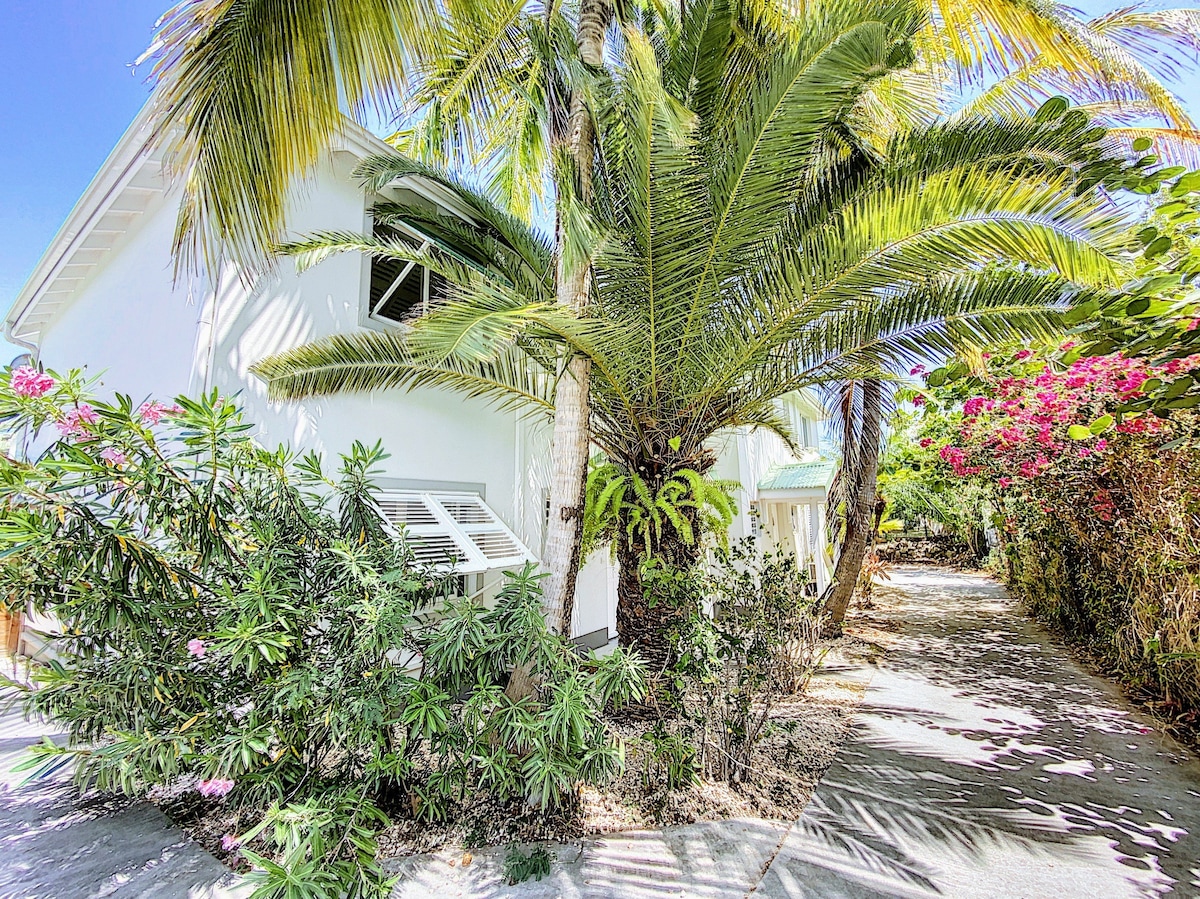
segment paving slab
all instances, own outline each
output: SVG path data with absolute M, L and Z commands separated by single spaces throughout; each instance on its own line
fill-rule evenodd
M 894 574 L 888 601 L 888 615 L 903 622 L 898 645 L 888 650 L 864 698 L 853 733 L 753 894 L 755 898 L 1012 897 L 1019 899 L 1115 899 L 1119 897 L 1200 896 L 1200 763 L 1176 742 L 1157 733 L 1150 719 L 1132 707 L 1111 683 L 1084 670 L 1062 646 L 1020 612 L 1002 587 L 988 577 L 933 570 L 901 570 Z
M 24 749 L 54 731 L 42 723 L 27 721 L 12 708 L 0 712 L 0 899 L 221 899 L 235 895 L 234 877 L 219 861 L 180 831 L 153 804 L 91 794 L 79 798 L 68 772 L 25 783 L 26 775 L 13 773 L 11 769 L 24 755 Z

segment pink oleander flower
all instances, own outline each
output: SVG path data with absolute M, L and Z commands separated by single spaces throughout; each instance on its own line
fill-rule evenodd
M 197 658 L 203 658 L 208 650 L 203 640 L 198 638 L 194 638 L 187 643 L 187 649 L 188 653 Z
M 221 843 L 222 849 L 227 852 L 232 852 L 240 846 L 240 841 L 236 836 L 227 833 L 222 836 Z
M 179 414 L 182 410 L 177 406 L 165 406 L 155 400 L 148 400 L 138 407 L 138 418 L 151 427 L 155 426 L 167 415 Z
M 12 371 L 10 383 L 11 388 L 16 395 L 23 397 L 36 398 L 42 396 L 55 386 L 55 380 L 47 374 L 29 366 L 23 366 Z
M 88 403 L 80 403 L 77 408 L 66 410 L 56 424 L 61 435 L 65 437 L 84 437 L 88 432 L 86 425 L 98 422 L 98 415 Z
M 196 788 L 201 795 L 210 798 L 221 798 L 228 794 L 233 788 L 235 784 L 233 780 L 227 779 L 212 779 L 199 781 Z
M 111 447 L 105 449 L 99 454 L 101 459 L 110 464 L 116 466 L 123 466 L 126 462 L 126 455 L 121 451 Z

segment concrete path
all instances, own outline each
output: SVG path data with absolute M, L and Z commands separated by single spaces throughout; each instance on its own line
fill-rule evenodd
M 77 798 L 68 773 L 22 785 L 25 775 L 10 772 L 28 746 L 39 741 L 48 729 L 0 706 L 0 899 L 209 899 L 228 895 L 225 887 L 232 881 L 229 870 L 185 835 L 152 804 L 92 796 Z
M 480 853 L 466 869 L 453 854 L 407 860 L 395 899 L 470 897 L 700 897 L 704 899 L 876 899 L 880 897 L 977 897 L 991 899 L 1115 899 L 1138 896 L 1200 897 L 1200 766 L 1120 697 L 1112 685 L 1083 671 L 1064 650 L 1019 613 L 1001 588 L 987 578 L 928 569 L 897 572 L 889 589 L 888 616 L 903 623 L 899 637 L 870 684 L 854 735 L 826 776 L 804 816 L 794 824 L 753 821 L 706 824 L 609 837 L 556 848 L 558 862 L 547 880 L 508 887 L 501 876 L 503 851 Z

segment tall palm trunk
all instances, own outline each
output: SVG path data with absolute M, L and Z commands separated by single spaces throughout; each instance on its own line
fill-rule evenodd
M 589 394 L 590 360 L 577 356 L 566 359 L 556 392 L 552 445 L 553 467 L 549 503 L 549 516 L 543 561 L 549 572 L 544 589 L 545 611 L 551 627 L 560 634 L 570 634 L 580 553 L 584 495 L 589 446 Z M 567 133 L 568 146 L 574 164 L 578 195 L 585 204 L 591 201 L 595 134 L 591 115 L 581 91 L 574 90 L 570 99 Z M 599 68 L 603 63 L 605 33 L 612 11 L 608 0 L 582 0 L 576 38 L 581 60 L 590 67 Z M 566 236 L 564 221 L 560 215 L 555 232 L 559 251 L 557 302 L 578 311 L 586 304 L 590 286 L 590 269 L 586 266 L 575 272 L 566 272 L 563 261 Z
M 851 486 L 847 496 L 846 524 L 845 533 L 832 584 L 824 604 L 826 637 L 841 635 L 844 618 L 858 581 L 866 553 L 875 525 L 875 510 L 883 408 L 883 383 L 877 379 L 867 379 L 862 386 L 863 407 L 861 431 L 853 446 L 846 444 L 844 450 L 843 476 L 848 478 Z

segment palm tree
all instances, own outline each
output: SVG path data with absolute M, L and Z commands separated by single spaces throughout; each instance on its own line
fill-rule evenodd
M 847 121 L 870 86 L 908 63 L 922 20 L 913 8 L 881 0 L 809 5 L 787 21 L 695 4 L 672 39 L 652 42 L 631 28 L 623 34 L 621 63 L 596 114 L 600 179 L 588 210 L 563 197 L 559 214 L 579 220 L 590 241 L 558 246 L 461 180 L 399 155 L 372 159 L 360 171 L 368 190 L 414 171 L 443 182 L 473 208 L 474 226 L 414 208 L 388 207 L 377 214 L 413 223 L 436 242 L 423 252 L 396 235 L 317 234 L 290 248 L 308 265 L 333 252 L 353 250 L 421 262 L 456 285 L 449 300 L 402 332 L 342 334 L 266 360 L 256 367 L 275 397 L 290 398 L 352 390 L 439 384 L 524 409 L 553 408 L 556 359 L 562 346 L 591 363 L 592 439 L 612 464 L 639 478 L 653 493 L 682 472 L 706 473 L 714 461 L 708 442 L 723 429 L 757 425 L 790 436 L 774 402 L 789 391 L 844 378 L 879 377 L 886 367 L 1010 335 L 1048 332 L 1068 299 L 1112 287 L 1120 275 L 1110 255 L 1126 240 L 1116 209 L 1098 193 L 1076 190 L 1080 178 L 1111 178 L 1122 171 L 1085 115 L 1051 107 L 1038 119 L 968 119 L 896 135 L 881 154 L 857 140 Z M 621 640 L 663 665 L 674 609 L 647 601 L 640 566 L 648 547 L 635 538 L 618 543 L 621 578 L 618 625 Z M 556 303 L 555 272 L 585 266 L 592 274 L 589 303 L 579 314 Z M 653 551 L 681 566 L 696 560 L 700 549 L 678 529 L 665 528 Z
M 228 258 L 250 274 L 269 266 L 283 233 L 288 196 L 298 178 L 312 168 L 346 124 L 345 114 L 403 114 L 408 127 L 395 138 L 430 161 L 484 162 L 495 174 L 493 186 L 528 214 L 529 198 L 548 182 L 585 209 L 590 201 L 594 145 L 589 83 L 603 71 L 605 36 L 615 12 L 610 0 L 581 0 L 569 20 L 561 6 L 499 0 L 312 0 L 279 4 L 270 0 L 186 0 L 167 13 L 147 57 L 154 59 L 158 135 L 185 184 L 174 248 L 182 265 L 204 262 L 214 271 Z M 569 628 L 581 533 L 581 506 L 588 451 L 588 359 L 566 354 L 559 361 L 550 521 L 543 560 L 551 574 L 544 587 L 548 618 L 559 632 Z M 586 299 L 589 275 L 586 266 L 559 274 L 558 302 L 577 311 Z M 560 245 L 572 239 L 569 220 L 560 216 L 555 236 Z
M 579 0 L 570 19 L 559 3 L 540 5 L 510 0 L 184 0 L 166 13 L 145 59 L 152 60 L 158 136 L 184 187 L 175 244 L 180 267 L 205 263 L 213 270 L 229 259 L 249 273 L 268 266 L 283 231 L 289 191 L 321 157 L 349 114 L 361 121 L 400 116 L 396 144 L 426 162 L 483 164 L 492 175 L 488 190 L 523 217 L 548 182 L 588 200 L 593 150 L 586 98 L 604 65 L 604 30 L 611 17 L 638 21 L 659 45 L 696 45 L 688 33 L 731 17 L 732 0 L 706 0 L 668 5 Z M 947 84 L 991 85 L 968 106 L 969 112 L 1028 110 L 1051 92 L 1065 92 L 1089 103 L 1089 111 L 1129 121 L 1128 136 L 1153 136 L 1169 147 L 1194 140 L 1195 132 L 1182 107 L 1157 79 L 1178 65 L 1182 48 L 1195 48 L 1200 17 L 1194 10 L 1146 11 L 1130 7 L 1085 23 L 1062 5 L 1021 0 L 924 0 L 925 22 L 911 44 L 924 63 L 877 78 L 846 123 L 882 150 L 895 132 L 945 109 Z M 559 630 L 568 621 L 578 560 L 580 487 L 586 450 L 588 359 L 560 358 L 552 509 L 546 563 L 553 576 L 544 592 Z M 560 303 L 577 309 L 584 299 L 589 273 L 582 269 L 557 280 Z M 674 72 L 676 90 L 709 72 L 702 48 L 691 64 Z M 784 14 L 772 0 L 743 0 L 744 15 L 775 21 Z M 583 240 L 560 215 L 557 244 Z M 555 147 L 567 147 L 568 166 L 555 166 Z M 1147 127 L 1146 115 L 1161 117 L 1166 127 Z M 802 14 L 821 16 L 822 3 Z

